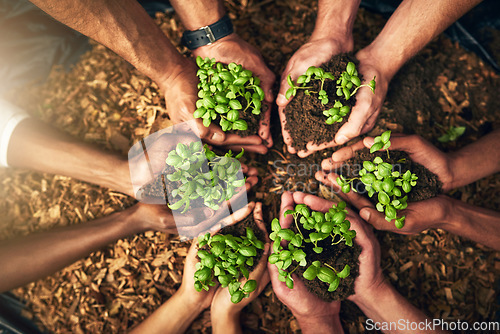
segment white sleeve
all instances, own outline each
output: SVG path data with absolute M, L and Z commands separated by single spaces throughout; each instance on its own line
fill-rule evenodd
M 0 167 L 8 167 L 7 157 L 7 153 L 10 139 L 14 130 L 18 124 L 29 116 L 25 111 L 17 107 L 2 99 L 0 99 Z

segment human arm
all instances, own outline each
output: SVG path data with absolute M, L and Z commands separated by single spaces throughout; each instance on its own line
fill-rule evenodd
M 155 205 L 145 205 L 139 203 L 123 211 L 88 222 L 70 226 L 62 227 L 13 239 L 0 242 L 0 268 L 2 268 L 2 275 L 0 275 L 0 291 L 6 291 L 10 289 L 44 277 L 53 273 L 96 250 L 101 248 L 121 238 L 151 230 L 173 233 L 177 230 L 173 218 L 166 215 L 167 208 Z
M 430 0 L 404 0 L 392 15 L 380 33 L 372 43 L 357 53 L 356 57 L 360 62 L 359 70 L 367 79 L 376 76 L 377 87 L 374 95 L 367 89 L 361 89 L 357 97 L 357 102 L 351 113 L 347 123 L 343 125 L 336 134 L 335 141 L 338 145 L 342 144 L 372 129 L 379 114 L 387 92 L 389 82 L 402 66 L 428 43 L 464 14 L 478 4 L 482 0 L 442 0 L 438 1 Z
M 234 139 L 231 143 L 236 144 L 243 144 L 247 145 L 247 149 L 261 153 L 266 153 L 268 148 L 272 146 L 272 139 L 270 131 L 270 121 L 271 103 L 274 99 L 272 88 L 275 80 L 275 76 L 266 65 L 259 51 L 248 43 L 239 37 L 234 31 L 233 33 L 220 39 L 209 45 L 202 46 L 193 50 L 193 55 L 205 58 L 214 58 L 218 61 L 226 64 L 234 62 L 253 72 L 261 81 L 261 86 L 265 94 L 265 98 L 262 109 L 264 113 L 258 132 L 255 136 L 251 136 L 243 138 L 239 138 L 235 135 L 230 136 Z M 196 30 L 200 28 L 214 23 L 221 19 L 226 13 L 224 6 L 222 1 L 203 0 L 192 2 L 177 0 L 173 0 L 172 3 L 183 24 L 187 30 Z M 267 143 L 262 143 L 263 139 Z
M 212 301 L 211 312 L 211 320 L 213 333 L 241 333 L 240 316 L 243 309 L 259 295 L 269 282 L 269 275 L 267 271 L 267 261 L 269 253 L 270 244 L 264 224 L 262 216 L 262 203 L 256 203 L 254 211 L 254 219 L 258 227 L 263 230 L 266 236 L 264 252 L 258 264 L 250 274 L 248 279 L 253 279 L 257 281 L 257 288 L 246 298 L 242 299 L 239 303 L 235 304 L 231 302 L 231 297 L 227 288 L 218 288 Z
M 384 278 L 380 264 L 380 246 L 370 226 L 364 222 L 355 214 L 351 212 L 347 215 L 352 227 L 356 232 L 356 236 L 354 240 L 362 249 L 359 259 L 359 275 L 355 282 L 354 291 L 354 295 L 349 296 L 348 299 L 354 302 L 363 312 L 367 317 L 375 322 L 382 322 L 387 323 L 392 322 L 399 323 L 400 318 L 406 322 L 423 322 L 430 321 L 428 317 L 421 311 L 414 306 L 394 289 Z M 331 202 L 312 195 L 301 193 L 294 193 L 293 198 L 296 203 L 304 203 L 315 210 L 324 211 L 331 207 Z M 410 329 L 402 330 L 399 329 L 394 331 L 389 331 L 389 333 L 414 333 L 415 331 Z M 419 328 L 419 333 L 438 333 L 443 332 L 439 329 L 432 331 L 425 331 L 425 328 Z
M 286 118 L 284 111 L 290 100 L 286 99 L 285 94 L 289 86 L 287 82 L 288 74 L 295 80 L 307 70 L 311 66 L 319 66 L 328 61 L 335 55 L 353 50 L 353 44 L 352 29 L 360 1 L 351 1 L 347 0 L 335 1 L 320 0 L 318 4 L 318 14 L 314 30 L 308 42 L 301 46 L 290 59 L 281 77 L 280 90 L 276 102 L 279 108 L 279 113 L 283 136 L 289 152 L 293 154 L 297 153 L 300 157 L 304 157 L 322 148 L 317 148 L 310 143 L 305 151 L 297 152 L 292 145 L 293 141 L 288 132 L 285 130 Z
M 132 330 L 130 333 L 134 334 L 143 333 L 151 334 L 160 333 L 184 333 L 203 310 L 210 306 L 216 289 L 213 287 L 206 291 L 197 292 L 194 287 L 194 274 L 196 270 L 195 266 L 198 261 L 196 257 L 197 251 L 197 240 L 194 239 L 186 257 L 184 268 L 182 283 L 178 291 L 155 311 L 144 321 Z
M 299 323 L 303 333 L 344 333 L 339 319 L 340 302 L 335 302 L 328 303 L 311 294 L 297 275 L 293 274 L 294 285 L 293 289 L 289 289 L 286 284 L 278 279 L 278 268 L 273 264 L 268 263 L 268 269 L 271 279 L 273 289 L 280 301 L 288 307 Z M 304 196 L 298 195 L 301 193 L 293 193 L 284 192 L 281 199 L 280 217 L 280 225 L 284 228 L 288 228 L 292 223 L 292 216 L 283 217 L 286 210 L 293 210 L 295 202 L 298 204 L 303 203 Z

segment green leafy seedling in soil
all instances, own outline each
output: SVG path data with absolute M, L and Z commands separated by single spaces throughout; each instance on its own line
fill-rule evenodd
M 447 133 L 443 135 L 438 138 L 438 142 L 446 143 L 454 141 L 464 134 L 466 127 L 462 126 L 454 127 L 456 126 L 450 126 L 450 128 L 445 132 Z
M 211 236 L 209 232 L 198 238 L 199 248 L 197 255 L 200 260 L 196 265 L 197 270 L 194 274 L 195 281 L 194 286 L 198 292 L 204 290 L 208 291 L 211 286 L 215 286 L 219 282 L 222 288 L 228 288 L 233 303 L 238 303 L 256 289 L 258 283 L 254 280 L 249 280 L 249 268 L 253 265 L 257 255 L 258 249 L 264 250 L 264 243 L 258 239 L 251 228 L 247 226 L 246 231 L 246 236 L 237 237 L 229 234 L 218 234 Z M 248 280 L 242 285 L 240 280 L 243 277 Z
M 342 176 L 337 177 L 337 182 L 341 188 L 342 192 L 347 193 L 351 190 L 351 183 L 355 180 L 361 181 L 364 185 L 368 195 L 370 198 L 377 194 L 377 202 L 376 207 L 378 211 L 385 214 L 385 219 L 390 223 L 394 218 L 396 227 L 400 229 L 404 226 L 405 216 L 397 217 L 397 211 L 407 209 L 407 195 L 417 183 L 418 177 L 409 170 L 401 175 L 399 171 L 393 171 L 393 165 L 383 161 L 382 157 L 376 157 L 371 161 L 364 161 L 358 177 L 347 179 Z M 370 149 L 370 154 L 380 150 L 386 150 L 389 158 L 389 153 L 388 149 L 391 145 L 390 138 L 391 131 L 386 131 L 382 135 L 375 138 L 374 143 Z
M 173 210 L 178 210 L 184 206 L 182 213 L 186 212 L 190 206 L 190 202 L 199 198 L 203 198 L 204 205 L 214 210 L 218 210 L 221 203 L 232 198 L 237 188 L 241 187 L 246 183 L 244 178 L 238 178 L 238 174 L 241 169 L 241 164 L 238 160 L 243 154 L 243 150 L 234 159 L 231 150 L 223 156 L 218 156 L 207 147 L 207 145 L 202 146 L 201 141 L 193 142 L 188 145 L 180 143 L 167 155 L 166 164 L 177 169 L 174 173 L 167 175 L 167 179 L 172 182 L 180 181 L 182 184 L 171 192 L 172 198 L 180 198 L 173 204 L 169 204 L 169 208 Z
M 325 105 L 331 100 L 335 101 L 333 107 L 322 112 L 327 118 L 325 122 L 330 125 L 337 122 L 340 123 L 350 113 L 350 107 L 346 105 L 344 106 L 341 101 L 335 99 L 336 97 L 329 97 L 327 93 L 323 88 L 324 84 L 327 79 L 335 81 L 335 78 L 333 74 L 317 67 L 310 66 L 305 74 L 297 77 L 297 84 L 294 83 L 290 75 L 287 76 L 287 81 L 290 87 L 284 96 L 288 99 L 292 96 L 296 96 L 297 90 L 303 89 L 306 95 L 317 94 L 319 100 Z M 375 77 L 367 84 L 361 85 L 361 81 L 359 77 L 354 63 L 349 62 L 345 70 L 337 80 L 336 93 L 337 97 L 343 97 L 347 101 L 362 87 L 368 87 L 374 92 L 376 84 Z M 319 80 L 321 84 L 318 92 L 310 90 L 314 87 L 308 85 L 313 80 Z
M 304 250 L 305 244 L 310 243 L 314 245 L 313 251 L 320 254 L 325 250 L 317 245 L 319 241 L 331 239 L 331 246 L 344 242 L 348 246 L 352 246 L 356 232 L 350 229 L 350 222 L 346 219 L 347 213 L 345 202 L 340 202 L 337 206 L 333 205 L 326 213 L 311 211 L 305 204 L 297 204 L 294 210 L 287 210 L 283 216 L 292 215 L 297 233 L 289 229 L 282 229 L 277 218 L 272 221 L 270 238 L 273 242 L 273 253 L 269 257 L 268 262 L 277 266 L 279 273 L 279 279 L 292 289 L 294 285 L 292 275 L 299 267 L 309 267 L 303 272 L 303 277 L 308 280 L 318 279 L 329 284 L 329 293 L 334 291 L 339 287 L 340 279 L 350 276 L 350 266 L 346 265 L 340 272 L 328 264 L 317 261 L 310 262 Z M 280 244 L 282 240 L 288 241 L 287 247 Z
M 258 116 L 261 112 L 261 105 L 264 98 L 264 93 L 260 85 L 260 79 L 254 76 L 250 70 L 246 70 L 240 65 L 233 63 L 226 65 L 209 58 L 204 59 L 198 56 L 196 62 L 199 68 L 197 75 L 199 79 L 198 89 L 199 89 L 198 95 L 199 99 L 196 103 L 197 108 L 194 113 L 194 118 L 202 118 L 204 126 L 207 127 L 220 115 L 220 120 L 219 124 L 223 131 L 236 130 L 248 130 L 248 123 L 240 117 L 250 112 Z

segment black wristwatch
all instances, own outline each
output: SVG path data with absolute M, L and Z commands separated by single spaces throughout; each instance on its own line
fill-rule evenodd
M 218 21 L 208 26 L 201 27 L 200 29 L 193 31 L 185 31 L 182 36 L 181 43 L 187 47 L 188 49 L 193 50 L 199 47 L 212 44 L 214 42 L 234 32 L 232 23 L 228 15 L 226 14 Z

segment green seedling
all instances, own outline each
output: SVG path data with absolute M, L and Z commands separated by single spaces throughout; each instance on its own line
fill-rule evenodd
M 443 135 L 438 138 L 438 142 L 446 143 L 454 141 L 464 134 L 466 127 L 462 126 L 454 127 L 456 126 L 450 126 L 450 128 L 445 132 L 447 133 Z
M 337 289 L 341 279 L 350 275 L 350 266 L 346 265 L 340 272 L 328 264 L 315 261 L 310 263 L 303 249 L 307 243 L 314 244 L 313 252 L 320 254 L 325 250 L 317 244 L 321 241 L 330 239 L 332 246 L 343 242 L 349 246 L 353 246 L 353 239 L 356 235 L 355 231 L 350 229 L 350 223 L 347 219 L 346 202 L 340 202 L 337 206 L 333 205 L 326 213 L 311 211 L 305 204 L 297 204 L 294 210 L 287 210 L 283 216 L 292 215 L 297 232 L 290 229 L 282 229 L 277 217 L 272 221 L 270 238 L 273 242 L 273 253 L 269 257 L 268 262 L 277 266 L 279 273 L 279 279 L 292 289 L 294 285 L 292 275 L 300 266 L 304 267 L 308 266 L 303 275 L 304 279 L 311 280 L 316 278 L 330 285 L 328 291 L 332 292 Z M 283 240 L 289 243 L 285 246 L 280 245 Z
M 238 160 L 243 154 L 243 149 L 234 159 L 231 150 L 223 156 L 218 156 L 209 149 L 207 145 L 202 146 L 201 141 L 193 142 L 188 145 L 180 143 L 167 155 L 166 164 L 177 169 L 174 173 L 167 175 L 167 179 L 172 182 L 180 181 L 182 184 L 171 192 L 172 198 L 180 198 L 175 203 L 169 204 L 169 208 L 173 210 L 178 210 L 184 206 L 182 213 L 186 212 L 190 206 L 190 202 L 201 197 L 204 201 L 204 205 L 214 210 L 218 210 L 222 202 L 229 200 L 235 194 L 235 190 L 245 184 L 245 179 L 237 176 L 241 168 L 241 164 Z
M 258 250 L 264 250 L 264 243 L 256 237 L 252 229 L 248 227 L 246 229 L 246 236 L 237 237 L 229 234 L 226 235 L 218 234 L 211 236 L 209 232 L 198 238 L 199 248 L 197 255 L 200 260 L 196 265 L 196 271 L 194 274 L 195 281 L 194 286 L 198 292 L 204 290 L 208 291 L 211 286 L 215 286 L 219 282 L 222 288 L 228 288 L 233 303 L 238 303 L 256 289 L 258 283 L 254 280 L 249 280 L 249 269 L 254 263 Z M 242 285 L 240 280 L 243 277 L 248 280 Z
M 341 188 L 341 192 L 348 193 L 352 189 L 351 185 L 354 180 L 359 180 L 364 184 L 366 192 L 370 198 L 376 195 L 378 201 L 376 205 L 377 210 L 385 214 L 385 219 L 390 223 L 394 218 L 396 227 L 400 229 L 404 226 L 405 216 L 397 218 L 397 211 L 407 209 L 407 195 L 417 183 L 418 177 L 409 170 L 401 175 L 399 171 L 393 171 L 393 165 L 383 161 L 382 157 L 376 157 L 371 161 L 364 161 L 358 177 L 347 179 L 342 176 L 337 177 L 337 182 Z M 370 149 L 370 154 L 380 150 L 386 150 L 389 158 L 389 153 L 388 149 L 391 145 L 390 138 L 391 131 L 386 131 L 380 136 L 376 137 L 374 143 Z M 353 187 L 352 191 L 357 191 Z
M 227 65 L 218 62 L 214 59 L 204 58 L 197 56 L 196 61 L 199 68 L 197 75 L 200 81 L 198 85 L 199 90 L 198 95 L 199 99 L 196 103 L 197 108 L 194 113 L 194 118 L 202 118 L 204 126 L 208 127 L 219 115 L 220 119 L 219 124 L 223 131 L 236 130 L 247 130 L 248 126 L 247 122 L 239 117 L 249 112 L 258 115 L 261 113 L 261 105 L 264 98 L 264 93 L 260 85 L 260 79 L 253 76 L 252 72 L 235 63 L 231 63 Z
M 335 100 L 333 108 L 322 111 L 327 118 L 325 122 L 329 124 L 339 123 L 343 121 L 344 117 L 348 115 L 350 111 L 350 106 L 344 105 L 334 97 L 329 97 L 327 93 L 323 88 L 326 80 L 336 81 L 336 97 L 342 97 L 347 101 L 362 87 L 369 87 L 374 94 L 376 84 L 375 77 L 367 84 L 362 85 L 354 63 L 349 62 L 345 70 L 337 80 L 332 73 L 326 72 L 322 69 L 314 66 L 309 67 L 305 74 L 298 77 L 296 85 L 292 80 L 291 75 L 287 75 L 287 81 L 290 87 L 286 92 L 285 97 L 289 100 L 292 96 L 296 96 L 298 90 L 302 89 L 306 95 L 316 95 L 323 105 L 328 104 L 330 100 Z M 313 86 L 309 85 L 314 80 L 320 80 L 320 87 L 319 91 L 312 91 Z

